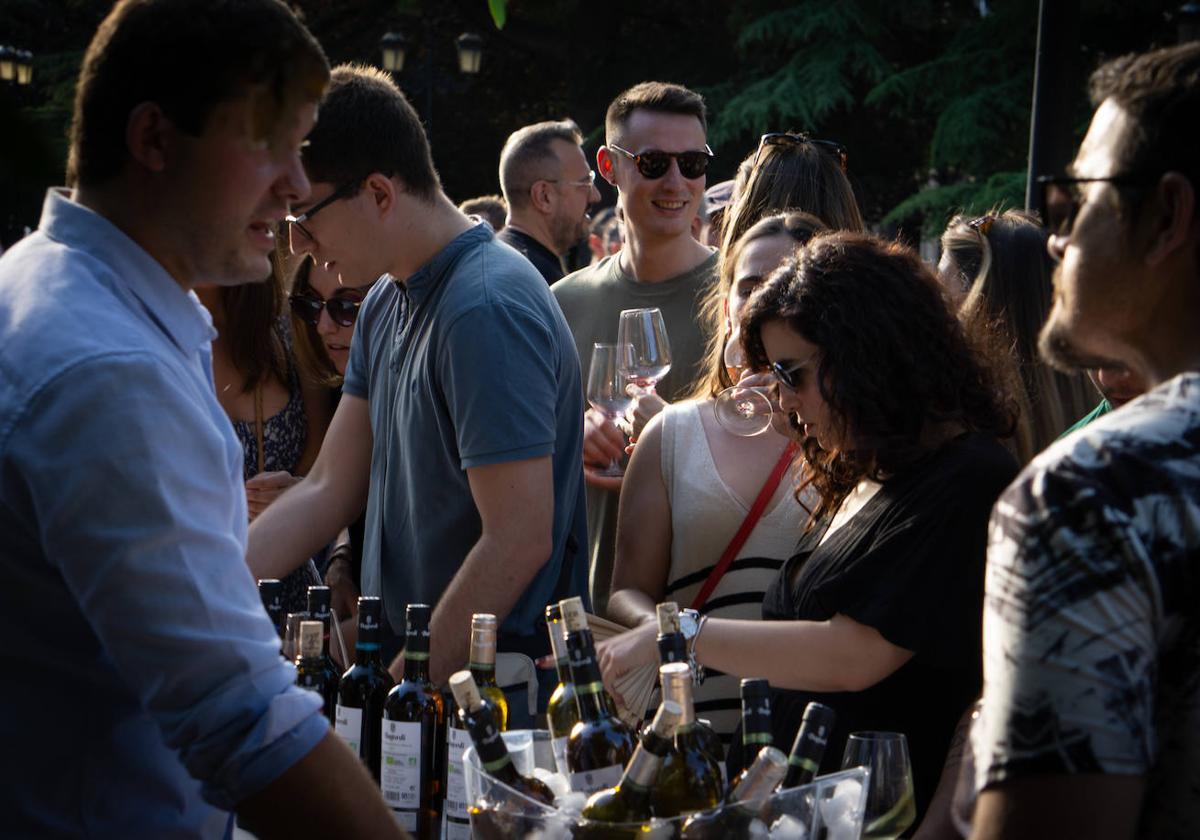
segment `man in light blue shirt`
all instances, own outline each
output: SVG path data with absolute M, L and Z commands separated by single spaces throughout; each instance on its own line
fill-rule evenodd
M 119 3 L 99 29 L 83 61 L 68 172 L 75 193 L 49 192 L 39 229 L 0 258 L 0 533 L 1 668 L 8 677 L 0 708 L 0 822 L 6 837 L 192 838 L 229 836 L 234 809 L 260 837 L 402 836 L 358 760 L 328 731 L 318 696 L 297 688 L 243 559 L 248 514 L 241 482 L 241 451 L 214 392 L 209 345 L 216 332 L 191 289 L 199 282 L 237 285 L 267 276 L 274 224 L 310 190 L 298 156 L 329 73 L 321 49 L 284 6 L 272 0 L 136 0 Z

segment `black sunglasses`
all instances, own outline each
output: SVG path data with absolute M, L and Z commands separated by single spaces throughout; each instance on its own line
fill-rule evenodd
M 848 164 L 848 152 L 845 146 L 835 141 L 814 138 L 805 133 L 789 132 L 774 132 L 761 135 L 759 144 L 752 167 L 756 167 L 764 147 L 773 146 L 810 144 L 833 154 L 837 159 L 844 174 L 847 170 Z
M 304 227 L 303 222 L 308 221 L 324 208 L 337 201 L 348 197 L 358 189 L 363 179 L 359 178 L 345 183 L 336 189 L 330 195 L 299 215 L 288 215 L 284 218 L 292 227 L 297 230 L 309 241 L 315 241 L 315 237 Z
M 335 297 L 325 300 L 313 295 L 301 294 L 293 294 L 288 297 L 292 312 L 303 321 L 314 327 L 318 325 L 322 309 L 326 310 L 333 321 L 340 326 L 349 327 L 355 324 L 363 300 Z
M 780 362 L 771 363 L 769 369 L 779 383 L 792 391 L 796 391 L 800 387 L 802 370 L 813 360 L 809 358 L 786 369 Z
M 1070 234 L 1079 211 L 1084 203 L 1080 185 L 1091 183 L 1111 183 L 1118 186 L 1144 185 L 1158 177 L 1138 174 L 1119 174 L 1114 176 L 1090 178 L 1064 176 L 1043 176 L 1036 178 L 1039 189 L 1039 202 L 1038 209 L 1043 223 L 1050 235 L 1063 236 Z
M 651 150 L 636 154 L 610 143 L 606 147 L 624 155 L 632 160 L 641 175 L 647 179 L 654 180 L 662 177 L 668 172 L 672 158 L 676 161 L 681 175 L 688 180 L 698 179 L 705 175 L 713 154 L 711 148 L 706 144 L 703 151 L 668 152 L 656 150 Z

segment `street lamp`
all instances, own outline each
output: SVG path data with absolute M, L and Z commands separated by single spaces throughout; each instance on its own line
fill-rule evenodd
M 16 68 L 18 85 L 26 86 L 30 84 L 32 80 L 33 67 L 32 63 L 33 57 L 32 53 L 27 51 L 19 51 Z
M 393 31 L 385 34 L 381 40 L 381 47 L 383 68 L 389 72 L 398 73 L 403 70 L 408 44 L 407 38 L 401 32 Z
M 483 37 L 473 33 L 463 33 L 455 40 L 458 54 L 459 68 L 462 73 L 468 75 L 474 75 L 479 73 L 483 54 Z
M 1179 8 L 1177 15 L 1178 42 L 1182 44 L 1200 39 L 1200 3 L 1195 0 L 1191 0 Z
M 18 85 L 25 86 L 31 83 L 33 67 L 32 62 L 33 56 L 31 52 L 0 45 L 0 82 L 14 82 Z

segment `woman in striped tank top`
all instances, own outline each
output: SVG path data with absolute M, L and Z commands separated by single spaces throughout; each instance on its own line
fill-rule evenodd
M 812 215 L 796 212 L 767 217 L 749 229 L 723 258 L 719 281 L 705 306 L 712 323 L 707 369 L 691 399 L 668 406 L 645 427 L 631 457 L 622 491 L 609 617 L 628 626 L 655 625 L 655 603 L 668 600 L 691 606 L 788 446 L 788 438 L 772 429 L 751 437 L 738 437 L 721 428 L 714 414 L 714 397 L 736 379 L 723 360 L 726 343 L 739 339 L 732 327 L 743 302 L 773 270 L 824 225 Z M 795 497 L 788 470 L 726 573 L 699 609 L 702 614 L 721 618 L 759 619 L 764 592 L 795 548 L 805 516 Z M 708 720 L 727 744 L 740 719 L 739 679 L 712 670 L 694 693 L 696 715 Z M 621 658 L 623 671 L 644 663 L 627 661 L 636 633 L 627 633 L 598 645 L 602 666 Z

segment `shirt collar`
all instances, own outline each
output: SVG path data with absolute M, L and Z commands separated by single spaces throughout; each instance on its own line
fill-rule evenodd
M 114 282 L 136 298 L 149 315 L 182 351 L 192 354 L 216 338 L 211 317 L 193 292 L 185 291 L 157 260 L 105 217 L 69 198 L 67 190 L 55 188 L 48 190 L 43 208 L 39 229 L 47 237 L 66 246 L 84 251 L 111 269 Z
M 494 237 L 494 233 L 488 223 L 482 221 L 457 236 L 452 240 L 427 263 L 415 272 L 402 284 L 413 304 L 418 305 L 430 295 L 449 271 L 462 253 L 480 244 L 491 241 Z

